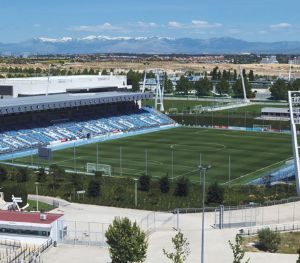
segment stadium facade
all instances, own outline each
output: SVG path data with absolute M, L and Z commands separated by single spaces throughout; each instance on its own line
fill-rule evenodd
M 118 90 L 129 90 L 133 87 L 127 84 L 127 76 L 103 75 L 81 75 L 77 76 L 56 76 L 46 77 L 24 78 L 12 78 L 0 79 L 0 98 L 14 98 L 24 96 L 32 96 L 41 95 L 69 93 L 92 92 L 100 92 Z

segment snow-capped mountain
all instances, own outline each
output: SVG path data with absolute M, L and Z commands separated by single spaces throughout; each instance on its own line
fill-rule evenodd
M 31 39 L 25 42 L 5 44 L 7 43 L 0 43 L 0 54 L 13 54 L 17 55 L 26 53 L 37 54 L 66 54 L 75 53 L 79 54 L 88 53 L 137 53 L 160 54 L 182 53 L 187 54 L 235 54 L 248 52 L 255 53 L 275 54 L 273 53 L 294 54 L 300 53 L 300 42 L 295 41 L 291 42 L 286 41 L 269 43 L 259 42 L 249 42 L 232 38 L 217 38 L 207 39 L 185 38 L 149 37 L 114 37 L 90 35 L 90 36 L 79 38 L 64 37 L 60 38 L 50 38 L 44 37 Z

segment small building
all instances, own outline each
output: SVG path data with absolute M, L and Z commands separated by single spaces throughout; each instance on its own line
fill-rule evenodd
M 62 214 L 49 213 L 31 212 L 23 212 L 4 210 L 0 210 L 0 235 L 28 236 L 37 237 L 43 237 L 48 239 L 50 238 L 54 241 L 58 241 L 59 237 L 63 232 L 63 221 L 64 215 Z

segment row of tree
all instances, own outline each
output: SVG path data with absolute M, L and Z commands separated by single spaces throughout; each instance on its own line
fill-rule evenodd
M 300 89 L 300 79 L 297 79 L 293 81 L 287 82 L 283 79 L 278 79 L 272 86 L 270 89 L 271 95 L 273 99 L 278 100 L 287 100 L 288 98 L 288 91 L 299 91 Z

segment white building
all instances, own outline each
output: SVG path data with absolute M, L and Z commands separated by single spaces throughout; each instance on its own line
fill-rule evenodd
M 278 64 L 278 62 L 276 56 L 269 56 L 262 58 L 262 59 L 260 63 L 261 64 Z
M 11 236 L 11 239 L 14 239 L 13 236 L 19 237 L 23 236 L 42 237 L 46 239 L 50 238 L 54 241 L 58 241 L 64 233 L 64 226 L 63 221 L 64 215 L 62 214 L 47 213 L 31 212 L 21 212 L 4 210 L 0 210 L 0 228 L 1 236 Z
M 56 94 L 70 92 L 91 92 L 108 91 L 126 89 L 130 89 L 133 87 L 131 85 L 127 85 L 127 77 L 122 75 L 118 76 L 112 75 L 78 75 L 74 76 L 58 76 L 26 78 L 12 78 L 0 79 L 0 97 L 10 97 L 29 96 L 49 94 Z

